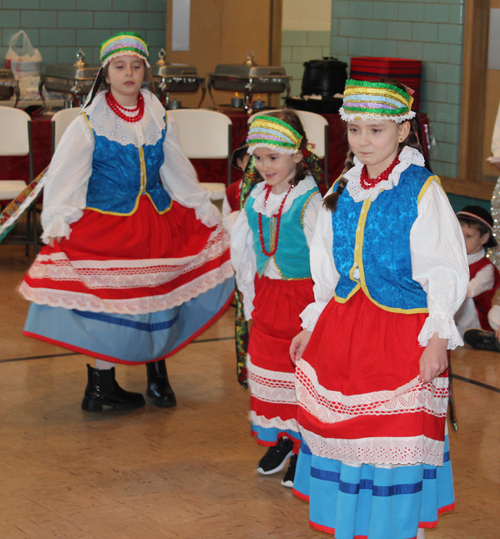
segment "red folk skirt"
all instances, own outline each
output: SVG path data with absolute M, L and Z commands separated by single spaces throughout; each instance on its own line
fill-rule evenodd
M 134 315 L 162 311 L 182 304 L 214 287 L 232 275 L 228 239 L 221 225 L 209 228 L 196 218 L 195 211 L 173 201 L 170 210 L 163 214 L 158 213 L 147 196 L 141 196 L 137 211 L 131 216 L 110 215 L 86 209 L 80 220 L 71 225 L 71 234 L 68 240 L 64 238 L 52 247 L 44 247 L 25 277 L 19 291 L 33 303 L 86 311 L 128 314 Z
M 323 457 L 353 464 L 405 465 L 422 463 L 436 465 L 443 464 L 446 413 L 448 398 L 448 372 L 426 384 L 419 381 L 420 359 L 424 349 L 419 345 L 418 337 L 428 314 L 407 314 L 382 310 L 360 290 L 348 301 L 340 304 L 332 298 L 320 317 L 302 359 L 297 364 L 297 396 L 299 404 L 298 420 L 302 434 L 313 454 Z
M 300 444 L 300 436 L 296 420 L 297 406 L 295 387 L 295 367 L 291 361 L 289 351 L 292 339 L 302 330 L 300 314 L 308 304 L 314 300 L 312 279 L 296 280 L 278 280 L 262 277 L 255 280 L 255 291 L 254 310 L 252 314 L 253 323 L 250 334 L 248 353 L 249 384 L 251 392 L 251 413 L 252 433 L 261 445 L 276 445 L 280 437 L 285 434 L 296 442 L 297 452 Z

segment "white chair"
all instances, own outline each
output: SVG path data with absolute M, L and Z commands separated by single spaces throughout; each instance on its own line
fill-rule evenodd
M 314 152 L 319 159 L 324 159 L 324 165 L 325 179 L 327 179 L 328 169 L 328 123 L 326 119 L 319 114 L 305 111 L 295 110 L 294 111 L 300 119 L 309 142 L 316 145 L 315 146 Z M 254 114 L 248 119 L 248 123 L 250 124 L 256 116 L 263 115 L 272 112 L 276 112 L 282 109 L 275 109 L 277 110 L 259 112 Z
M 215 201 L 224 199 L 225 189 L 231 182 L 231 136 L 232 122 L 225 114 L 215 111 L 200 109 L 179 109 L 168 111 L 168 117 L 174 118 L 177 124 L 181 146 L 188 159 L 226 159 L 228 171 L 227 179 L 223 183 L 213 182 L 202 182 L 201 185 L 211 191 L 211 200 Z
M 0 106 L 0 156 L 19 157 L 28 156 L 29 162 L 29 174 L 28 181 L 14 179 L 0 180 L 0 205 L 5 206 L 21 194 L 28 184 L 33 181 L 33 161 L 32 148 L 31 119 L 29 115 L 23 111 L 15 108 Z M 35 254 L 38 254 L 38 234 L 35 204 L 34 202 L 27 212 L 28 217 L 26 235 L 10 237 L 8 243 L 26 245 L 26 254 L 29 254 L 29 245 L 34 244 Z
M 75 108 L 64 109 L 55 113 L 52 117 L 52 154 L 54 153 L 63 134 L 69 125 L 80 113 L 82 107 L 73 107 Z

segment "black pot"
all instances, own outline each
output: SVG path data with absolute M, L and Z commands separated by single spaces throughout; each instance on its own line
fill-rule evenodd
M 305 68 L 302 83 L 302 92 L 300 96 L 316 94 L 325 97 L 331 97 L 336 93 L 342 94 L 344 90 L 347 77 L 347 64 L 332 57 L 325 57 L 321 60 L 311 60 L 303 64 Z

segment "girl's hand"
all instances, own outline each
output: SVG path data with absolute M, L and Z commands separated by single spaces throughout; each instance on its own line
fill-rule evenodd
M 310 339 L 311 333 L 310 331 L 304 329 L 297 335 L 293 339 L 290 348 L 290 357 L 293 364 L 295 365 L 297 360 L 301 358 L 304 351 Z
M 447 339 L 440 338 L 436 332 L 431 338 L 420 359 L 420 372 L 419 379 L 425 383 L 429 383 L 435 378 L 444 372 L 448 366 L 447 345 Z
M 59 244 L 63 238 L 64 237 L 50 237 L 49 240 L 48 244 L 50 247 L 54 247 L 54 244 L 56 240 Z

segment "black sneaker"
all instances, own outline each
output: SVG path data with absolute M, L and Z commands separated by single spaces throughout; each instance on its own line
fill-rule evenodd
M 463 338 L 466 343 L 474 348 L 478 349 L 491 351 L 500 352 L 500 344 L 496 337 L 494 332 L 486 331 L 479 329 L 468 329 L 464 334 Z
M 293 443 L 289 438 L 281 437 L 276 446 L 270 447 L 264 456 L 260 461 L 257 470 L 260 473 L 264 475 L 274 474 L 282 470 L 285 465 L 287 460 L 293 453 Z
M 288 469 L 281 483 L 281 484 L 287 488 L 293 488 L 295 474 L 297 461 L 297 455 L 293 454 L 290 458 L 289 465 Z

